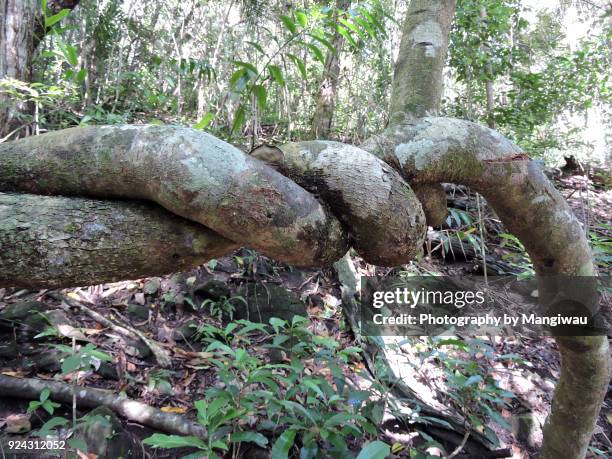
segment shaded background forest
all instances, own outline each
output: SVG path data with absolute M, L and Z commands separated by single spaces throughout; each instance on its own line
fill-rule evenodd
M 50 29 L 32 66 L 32 83 L 4 79 L 0 85 L 12 96 L 35 104 L 35 112 L 22 118 L 24 129 L 47 131 L 75 125 L 133 123 L 179 123 L 206 130 L 223 138 L 255 145 L 268 140 L 302 139 L 314 136 L 340 138 L 354 143 L 385 127 L 394 60 L 399 44 L 399 23 L 407 3 L 378 0 L 352 3 L 340 0 L 336 4 L 240 1 L 131 2 L 85 0 L 67 17 L 50 15 L 45 19 Z M 604 162 L 610 145 L 610 11 L 605 2 L 569 1 L 512 1 L 460 0 L 451 38 L 443 110 L 446 115 L 481 121 L 497 128 L 534 156 L 560 161 L 563 155 Z

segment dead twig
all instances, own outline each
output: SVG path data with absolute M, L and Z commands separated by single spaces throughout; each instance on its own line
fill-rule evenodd
M 77 308 L 101 324 L 111 329 L 116 332 L 133 339 L 140 340 L 151 350 L 159 366 L 163 368 L 168 368 L 172 366 L 172 361 L 168 353 L 152 340 L 138 330 L 125 325 L 119 325 L 108 319 L 97 312 L 89 308 L 82 303 L 72 299 L 64 295 L 53 292 L 51 292 L 46 295 L 63 302 L 69 306 Z

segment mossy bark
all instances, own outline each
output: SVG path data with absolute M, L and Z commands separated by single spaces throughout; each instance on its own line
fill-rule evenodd
M 329 264 L 341 257 L 348 248 L 346 235 L 338 221 L 310 193 L 263 163 L 244 154 L 234 147 L 206 133 L 186 128 L 167 126 L 94 126 L 83 128 L 73 128 L 0 144 L 0 191 L 19 191 L 40 194 L 55 194 L 104 198 L 144 199 L 156 202 L 177 215 L 202 224 L 229 239 L 258 250 L 271 257 L 296 265 Z
M 410 187 L 393 168 L 362 149 L 337 142 L 319 140 L 291 143 L 277 147 L 260 147 L 250 154 L 268 163 L 329 204 L 332 210 L 349 231 L 352 245 L 368 263 L 383 266 L 396 266 L 410 262 L 421 252 L 426 231 L 425 217 L 419 201 Z
M 412 122 L 393 126 L 383 133 L 368 140 L 362 147 L 396 167 L 411 184 L 437 184 L 451 182 L 467 185 L 484 196 L 510 231 L 522 241 L 532 260 L 538 276 L 568 275 L 587 276 L 594 274 L 591 252 L 582 227 L 563 198 L 535 163 L 517 146 L 493 130 L 467 121 L 444 118 L 423 118 Z M 561 373 L 554 395 L 551 412 L 544 427 L 544 439 L 540 457 L 544 459 L 580 459 L 584 457 L 610 380 L 610 357 L 607 337 L 603 336 L 585 337 L 557 337 L 561 359 Z
M 222 256 L 237 248 L 236 244 L 197 224 L 173 215 L 155 204 L 140 202 L 123 202 L 20 194 L 0 193 L 0 287 L 53 288 L 95 284 L 174 272 L 191 268 L 213 258 Z

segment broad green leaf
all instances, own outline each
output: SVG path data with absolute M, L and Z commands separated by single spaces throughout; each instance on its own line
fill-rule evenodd
M 68 62 L 72 67 L 76 67 L 78 64 L 78 60 L 77 51 L 75 47 L 69 44 L 66 44 L 63 48 L 62 50 L 65 57 Z
M 306 14 L 304 12 L 300 11 L 296 11 L 295 14 L 296 18 L 298 22 L 302 27 L 306 27 L 306 26 L 308 22 L 308 18 Z
M 332 43 L 323 37 L 319 35 L 313 34 L 309 34 L 310 37 L 322 44 L 331 52 L 333 53 L 337 53 L 337 52 L 336 48 L 332 45 Z
M 194 436 L 187 436 L 169 435 L 157 433 L 143 440 L 143 443 L 151 446 L 155 448 L 168 448 L 191 447 L 196 447 L 202 449 L 207 447 L 206 443 L 199 438 Z
M 326 62 L 325 61 L 325 58 L 323 54 L 319 48 L 315 45 L 311 43 L 304 43 L 307 48 L 312 52 L 314 58 L 322 63 Z
M 481 375 L 471 375 L 466 381 L 464 385 L 466 387 L 476 384 L 482 381 L 483 379 Z
M 82 438 L 78 438 L 74 437 L 76 438 L 69 438 L 67 442 L 69 446 L 73 449 L 80 451 L 87 454 L 88 450 L 87 443 Z
M 262 85 L 253 85 L 251 89 L 256 98 L 258 106 L 261 111 L 265 110 L 267 99 L 267 92 L 266 88 Z
M 297 67 L 302 77 L 305 79 L 307 78 L 306 66 L 303 60 L 294 54 L 288 53 L 287 55 Z
M 230 435 L 230 441 L 235 443 L 240 442 L 250 442 L 255 443 L 260 446 L 263 447 L 268 444 L 268 440 L 265 436 L 260 433 L 256 432 L 237 432 Z
M 281 21 L 284 25 L 292 34 L 296 34 L 297 30 L 297 27 L 294 21 L 289 17 L 285 15 L 281 15 L 280 18 Z
M 70 9 L 62 9 L 56 14 L 49 17 L 45 17 L 45 28 L 49 28 L 64 18 L 70 13 Z
M 45 436 L 49 434 L 54 428 L 61 426 L 66 425 L 70 422 L 66 418 L 60 417 L 53 417 L 43 424 L 39 430 L 38 433 L 39 436 Z
M 63 374 L 67 374 L 81 368 L 82 364 L 83 364 L 82 359 L 78 356 L 73 355 L 65 358 L 61 365 L 61 370 Z
M 358 44 L 357 43 L 353 38 L 349 30 L 342 26 L 338 25 L 336 29 L 340 35 L 342 35 L 353 48 L 359 48 Z
M 281 434 L 274 444 L 271 453 L 271 459 L 288 459 L 288 454 L 295 441 L 296 431 L 294 430 L 287 430 Z
M 377 440 L 369 443 L 362 449 L 356 459 L 383 459 L 387 457 L 390 453 L 390 447 L 386 443 Z
M 268 67 L 269 72 L 272 77 L 280 86 L 284 86 L 285 84 L 285 80 L 283 76 L 282 70 L 277 65 L 269 64 Z
M 205 130 L 215 117 L 215 116 L 212 112 L 207 112 L 201 120 L 197 123 L 192 126 L 193 128 L 201 130 Z
M 87 74 L 87 69 L 83 68 L 76 74 L 76 81 L 80 83 L 84 81 Z
M 257 69 L 253 64 L 249 62 L 239 61 L 233 61 L 234 64 L 238 66 L 246 69 L 250 72 L 255 76 L 259 73 Z
M 236 111 L 234 118 L 233 124 L 231 129 L 231 133 L 233 134 L 242 128 L 246 120 L 246 113 L 243 106 L 241 104 Z M 226 348 L 229 346 L 225 346 Z M 209 350 L 208 348 L 207 351 Z

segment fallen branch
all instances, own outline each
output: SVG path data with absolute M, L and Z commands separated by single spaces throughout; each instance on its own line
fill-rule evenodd
M 206 428 L 190 420 L 183 416 L 171 413 L 167 413 L 140 402 L 121 396 L 110 391 L 80 386 L 73 390 L 72 386 L 61 382 L 31 378 L 18 378 L 0 374 L 0 392 L 3 397 L 9 397 L 34 400 L 38 399 L 42 391 L 46 389 L 50 390 L 50 399 L 60 402 L 70 404 L 75 396 L 77 402 L 80 407 L 94 408 L 100 406 L 108 407 L 128 420 L 162 431 L 173 434 L 193 436 L 205 439 L 207 435 Z
M 116 332 L 133 339 L 140 340 L 150 349 L 160 367 L 165 368 L 171 367 L 172 361 L 167 352 L 141 332 L 133 328 L 116 324 L 102 315 L 86 306 L 79 301 L 73 300 L 64 295 L 54 292 L 49 292 L 47 295 L 66 304 L 71 307 L 77 308 L 104 326 L 111 329 Z M 70 308 L 61 306 L 66 310 Z

